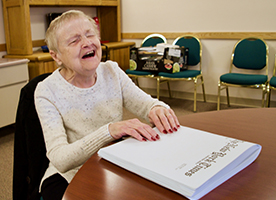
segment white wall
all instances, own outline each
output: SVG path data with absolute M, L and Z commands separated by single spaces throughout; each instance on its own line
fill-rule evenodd
M 121 0 L 122 10 L 122 32 L 141 32 L 150 31 L 163 32 L 172 31 L 176 32 L 191 31 L 203 32 L 222 31 L 276 31 L 276 26 L 273 26 L 276 14 L 275 12 L 276 6 L 275 0 L 211 0 L 131 0 Z
M 255 0 L 234 0 L 230 1 L 212 0 L 195 0 L 193 1 L 187 0 L 122 0 L 122 33 L 141 32 L 233 32 L 271 32 L 276 31 L 275 21 L 276 17 L 276 5 L 275 0 L 265 0 L 261 1 Z M 202 39 L 203 52 L 202 65 L 206 89 L 206 94 L 213 96 L 212 100 L 216 100 L 215 97 L 217 94 L 217 85 L 220 75 L 229 71 L 230 62 L 230 58 L 233 47 L 237 40 L 207 39 Z M 235 97 L 261 100 L 261 90 L 245 89 L 230 88 L 230 95 Z M 276 40 L 265 40 L 269 46 L 269 77 L 271 77 L 274 65 L 274 56 L 276 52 Z M 171 84 L 175 91 L 192 92 L 193 84 L 182 84 L 179 82 Z M 155 88 L 155 81 L 145 80 L 139 84 L 143 87 Z M 276 100 L 276 93 L 272 93 L 272 100 Z M 137 47 L 141 44 L 141 40 L 136 40 Z M 225 96 L 225 91 L 222 91 L 222 95 Z M 166 85 L 161 88 L 165 89 Z M 167 42 L 172 42 L 172 39 Z
M 4 44 L 5 42 L 5 36 L 4 25 L 3 14 L 2 9 L 3 11 L 2 7 L 2 3 L 0 3 L 0 13 L 1 11 L 0 18 L 0 44 Z M 1 57 L 7 53 L 5 52 L 0 52 L 0 57 Z
M 122 18 L 122 33 L 135 32 L 214 32 L 218 31 L 237 32 L 235 31 L 249 32 L 253 31 L 268 32 L 276 31 L 275 21 L 276 17 L 276 5 L 275 0 L 234 0 L 230 1 L 212 0 L 196 0 L 192 1 L 188 0 L 121 0 Z M 224 40 L 202 39 L 203 53 L 203 72 L 207 94 L 215 97 L 217 94 L 217 84 L 219 76 L 228 71 L 232 49 L 237 40 Z M 46 7 L 32 7 L 30 11 L 31 17 L 32 38 L 35 40 L 44 39 L 45 29 L 46 31 L 45 21 L 46 23 L 45 14 L 51 12 L 61 12 L 70 9 L 80 9 L 93 17 L 97 14 L 95 9 L 81 7 L 77 8 L 71 7 Z M 261 99 L 261 92 L 258 90 L 248 89 L 238 90 L 232 87 L 230 91 L 231 96 L 252 99 Z M 266 40 L 269 46 L 270 53 L 269 62 L 269 77 L 271 77 L 274 63 L 274 56 L 276 52 L 276 40 Z M 192 84 L 173 83 L 172 85 L 175 91 L 184 92 L 192 92 Z M 3 19 L 3 15 L 0 13 L 0 45 L 5 43 Z M 145 80 L 141 84 L 142 87 L 151 88 L 155 88 L 155 82 Z M 137 47 L 141 44 L 141 40 L 130 40 L 136 42 Z M 272 100 L 276 101 L 276 91 L 272 96 Z M 0 56 L 6 54 L 6 52 L 0 52 Z M 2 4 L 0 4 L 0 11 L 2 14 Z M 165 85 L 161 88 L 166 89 Z M 167 41 L 171 43 L 172 39 Z M 221 94 L 225 95 L 225 91 Z

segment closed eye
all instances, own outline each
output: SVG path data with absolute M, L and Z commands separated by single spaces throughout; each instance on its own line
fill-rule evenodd
M 79 37 L 74 37 L 69 40 L 69 45 L 72 44 L 77 43 L 79 41 Z

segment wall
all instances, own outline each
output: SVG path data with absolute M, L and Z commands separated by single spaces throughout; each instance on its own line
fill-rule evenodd
M 157 32 L 250 32 L 276 32 L 275 22 L 276 16 L 276 5 L 274 0 L 265 0 L 261 1 L 255 0 L 234 0 L 230 1 L 212 0 L 196 0 L 192 1 L 186 0 L 126 0 L 122 0 L 122 33 Z M 217 91 L 217 85 L 220 75 L 229 71 L 230 62 L 230 58 L 233 47 L 238 40 L 220 39 L 202 39 L 203 53 L 202 63 L 204 79 L 209 101 L 216 101 Z M 247 104 L 260 105 L 261 94 L 261 90 L 247 89 L 238 90 L 237 88 L 230 88 L 230 95 L 235 98 L 231 101 L 240 104 Z M 181 84 L 179 81 L 172 84 L 175 95 L 183 98 L 187 95 L 191 98 L 193 97 L 185 92 L 192 92 L 193 84 Z M 269 77 L 271 77 L 274 65 L 274 56 L 276 52 L 276 40 L 266 40 L 269 47 Z M 156 88 L 154 80 L 145 79 L 140 83 L 143 88 Z M 276 91 L 272 95 L 272 100 L 276 101 Z M 135 40 L 138 47 L 142 40 Z M 225 96 L 225 91 L 222 91 L 221 95 Z M 161 87 L 166 90 L 166 84 Z M 173 39 L 169 39 L 168 42 L 172 43 Z M 252 99 L 257 101 L 250 101 Z
M 31 23 L 32 39 L 35 40 L 40 40 L 45 38 L 45 33 L 47 29 L 46 13 L 47 14 L 51 12 L 54 13 L 59 13 L 64 12 L 71 9 L 81 10 L 91 17 L 95 17 L 96 15 L 96 8 L 88 7 L 46 7 L 48 8 L 42 7 L 31 7 L 30 9 Z
M 5 44 L 5 36 L 4 25 L 3 14 L 2 3 L 0 3 L 0 13 L 1 11 L 0 18 L 0 44 Z M 7 53 L 5 52 L 1 52 L 0 50 L 0 57 L 1 57 Z
M 276 31 L 276 26 L 273 26 L 276 16 L 276 5 L 274 0 L 234 0 L 230 1 L 212 0 L 196 0 L 192 1 L 186 0 L 121 0 L 122 20 L 122 33 L 141 32 L 211 32 L 223 31 L 234 32 L 239 31 L 246 32 L 254 31 L 269 32 Z M 206 91 L 209 101 L 216 101 L 218 77 L 222 74 L 228 72 L 232 49 L 237 40 L 207 39 L 202 39 L 203 53 L 203 73 L 205 81 Z M 34 40 L 43 39 L 46 28 L 44 14 L 51 12 L 60 12 L 73 8 L 56 8 L 50 7 L 44 8 L 36 7 L 31 9 L 32 36 Z M 247 104 L 256 103 L 252 99 L 257 101 L 256 105 L 260 105 L 258 101 L 261 97 L 260 90 L 247 89 L 239 90 L 235 88 L 231 88 L 230 93 L 232 97 L 237 97 L 233 101 L 239 104 Z M 183 84 L 176 82 L 172 84 L 175 97 L 186 98 L 191 98 L 190 92 L 192 92 L 192 84 Z M 276 52 L 276 40 L 266 40 L 269 46 L 269 77 L 271 77 L 274 63 L 274 56 Z M 0 45 L 5 43 L 3 19 L 2 14 L 0 14 Z M 147 80 L 141 81 L 141 86 L 153 90 L 156 88 L 155 82 Z M 82 9 L 86 13 L 94 16 L 96 11 L 90 8 L 81 7 L 72 9 Z M 123 41 L 135 41 L 138 47 L 141 43 L 142 39 L 123 39 Z M 272 100 L 276 101 L 276 91 L 272 95 Z M 168 43 L 172 43 L 173 39 L 168 39 Z M 0 52 L 0 56 L 6 54 L 6 52 Z M 166 90 L 165 84 L 161 88 Z M 222 94 L 224 97 L 225 93 L 223 90 Z M 0 9 L 2 13 L 2 3 Z M 167 94 L 165 90 L 162 94 Z
M 276 16 L 275 11 L 276 5 L 274 0 L 225 0 L 174 0 L 121 0 L 122 4 L 122 32 L 143 32 L 147 31 L 172 32 L 195 31 L 199 32 L 204 31 L 234 31 L 276 31 L 276 26 L 272 26 Z

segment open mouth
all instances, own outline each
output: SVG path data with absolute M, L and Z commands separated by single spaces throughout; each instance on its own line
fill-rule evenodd
M 90 58 L 95 56 L 95 51 L 94 50 L 87 53 L 82 57 L 83 59 Z

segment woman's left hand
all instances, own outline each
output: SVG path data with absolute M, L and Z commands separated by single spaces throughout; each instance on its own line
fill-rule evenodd
M 180 126 L 179 122 L 173 110 L 171 109 L 166 108 L 162 106 L 156 106 L 152 108 L 149 113 L 149 117 L 150 123 L 151 123 L 156 126 L 161 133 L 172 133 L 177 130 Z

